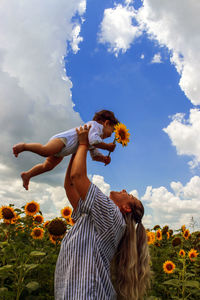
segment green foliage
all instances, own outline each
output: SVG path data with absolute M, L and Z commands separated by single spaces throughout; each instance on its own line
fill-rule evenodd
M 22 299 L 31 300 L 35 299 L 40 300 L 54 300 L 54 273 L 61 240 L 58 236 L 54 242 L 51 241 L 48 229 L 41 224 L 36 224 L 32 216 L 25 216 L 24 207 L 21 209 L 15 209 L 16 213 L 21 216 L 13 222 L 1 222 L 0 226 L 0 300 L 24 300 Z M 34 227 L 40 228 L 42 233 L 41 238 L 35 239 L 31 234 Z M 68 229 L 72 226 L 66 223 L 67 229 Z
M 170 299 L 195 300 L 200 299 L 200 259 L 199 255 L 193 258 L 188 256 L 191 249 L 195 249 L 198 255 L 200 251 L 200 232 L 189 233 L 188 239 L 184 237 L 182 228 L 177 230 L 175 235 L 163 234 L 166 230 L 162 230 L 162 236 L 160 240 L 156 239 L 156 230 L 159 228 L 157 227 L 152 229 L 151 233 L 146 233 L 149 235 L 154 235 L 155 239 L 149 239 L 149 246 L 151 257 L 152 280 L 151 289 L 147 298 L 145 299 L 161 299 L 165 300 Z M 171 273 L 163 269 L 163 264 L 167 261 L 171 262 L 176 265 L 174 269 Z M 184 249 L 185 255 L 180 256 L 179 251 Z M 175 239 L 180 241 L 180 243 L 173 243 Z M 166 229 L 165 225 L 164 229 Z

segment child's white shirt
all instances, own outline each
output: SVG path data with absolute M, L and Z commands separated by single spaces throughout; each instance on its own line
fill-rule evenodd
M 58 157 L 62 157 L 67 156 L 76 152 L 78 147 L 78 136 L 76 130 L 76 128 L 73 128 L 66 131 L 57 134 L 51 137 L 50 140 L 54 139 L 55 138 L 65 138 L 66 140 L 66 144 L 60 152 L 55 155 Z M 91 154 L 92 159 L 96 156 L 102 156 L 101 152 L 100 152 L 93 146 L 96 144 L 103 142 L 102 137 L 103 139 L 103 125 L 95 121 L 90 121 L 86 123 L 87 127 L 91 125 L 88 136 L 89 145 L 90 156 Z

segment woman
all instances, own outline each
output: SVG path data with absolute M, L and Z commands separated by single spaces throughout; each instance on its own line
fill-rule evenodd
M 67 233 L 62 242 L 60 251 L 56 266 L 55 277 L 55 300 L 111 300 L 117 299 L 117 294 L 128 300 L 137 300 L 142 298 L 149 283 L 149 255 L 145 229 L 142 224 L 142 219 L 144 212 L 143 204 L 136 198 L 129 194 L 124 190 L 117 192 L 112 191 L 109 198 L 105 195 L 91 182 L 87 176 L 86 162 L 88 147 L 88 134 L 89 128 L 85 126 L 77 131 L 79 138 L 79 146 L 77 152 L 72 157 L 66 174 L 65 183 L 65 188 L 67 196 L 74 209 L 72 217 L 76 222 L 72 229 Z M 116 287 L 116 292 L 113 286 L 111 279 L 110 270 L 111 260 Z

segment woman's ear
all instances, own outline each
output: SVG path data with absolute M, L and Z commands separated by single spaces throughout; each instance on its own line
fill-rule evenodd
M 121 209 L 120 209 L 122 213 L 126 213 L 124 214 L 129 213 L 132 211 L 132 210 L 130 206 L 126 204 L 122 205 Z

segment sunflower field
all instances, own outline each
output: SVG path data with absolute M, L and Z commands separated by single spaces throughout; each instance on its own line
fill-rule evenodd
M 54 272 L 61 241 L 64 236 L 67 232 L 74 224 L 71 215 L 72 211 L 70 207 L 64 207 L 61 211 L 61 216 L 52 220 L 44 221 L 38 202 L 33 201 L 28 203 L 20 209 L 13 206 L 15 205 L 3 206 L 0 209 L 0 299 L 3 300 L 43 300 L 54 299 Z M 184 225 L 179 229 L 174 232 L 167 225 L 162 228 L 157 224 L 153 229 L 147 229 L 147 238 L 149 246 L 151 258 L 151 269 L 152 273 L 151 282 L 151 288 L 145 298 L 147 300 L 155 300 L 178 299 L 187 300 L 200 299 L 200 232 L 198 231 L 191 233 Z
M 70 216 L 72 211 L 70 207 L 66 207 L 61 210 L 61 217 L 45 222 L 37 202 L 32 201 L 28 203 L 20 209 L 16 208 L 12 205 L 0 207 L 0 217 L 3 222 L 0 223 L 0 300 L 34 299 L 43 300 L 54 299 L 54 272 L 60 245 L 62 238 L 74 223 Z

